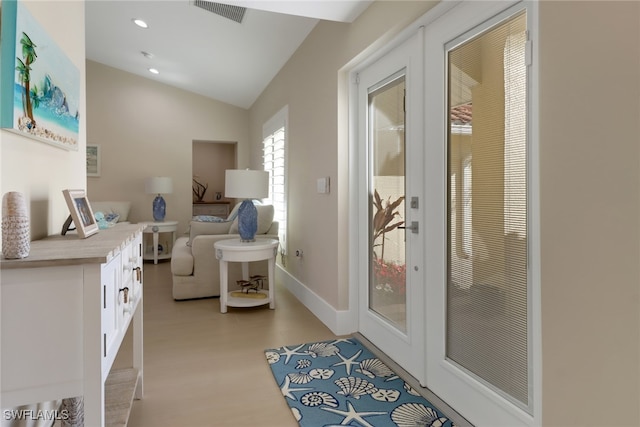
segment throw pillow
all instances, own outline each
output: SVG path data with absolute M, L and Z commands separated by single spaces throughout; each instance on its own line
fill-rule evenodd
M 221 218 L 216 216 L 206 215 L 197 215 L 192 217 L 192 221 L 207 222 L 224 222 L 227 221 L 223 218 Z

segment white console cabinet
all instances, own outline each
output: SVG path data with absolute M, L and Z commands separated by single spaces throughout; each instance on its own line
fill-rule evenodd
M 1 333 L 0 402 L 4 408 L 72 397 L 84 396 L 84 426 L 126 425 L 132 401 L 143 397 L 143 298 L 142 225 L 128 225 L 122 224 L 81 240 L 75 233 L 31 242 L 30 256 L 19 260 L 0 259 Z M 125 333 L 131 324 L 133 329 L 133 367 L 121 370 L 111 370 Z

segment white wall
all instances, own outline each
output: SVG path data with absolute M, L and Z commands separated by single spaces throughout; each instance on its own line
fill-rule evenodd
M 26 0 L 24 3 L 29 12 L 80 71 L 80 101 L 79 112 L 81 118 L 77 151 L 69 151 L 4 130 L 0 130 L 0 193 L 4 194 L 10 191 L 17 191 L 25 194 L 29 207 L 31 239 L 33 240 L 60 233 L 63 224 L 69 213 L 66 203 L 62 194 L 62 189 L 86 189 L 86 116 L 84 3 L 79 1 L 65 1 L 47 2 Z M 56 406 L 57 402 L 44 402 L 26 409 L 36 410 L 53 410 Z M 14 425 L 19 422 L 6 421 L 2 425 Z M 33 425 L 47 424 L 37 422 Z
M 85 72 L 84 3 L 79 1 L 58 1 L 54 2 L 26 1 L 24 5 L 49 35 L 80 71 L 80 122 L 78 151 L 70 151 L 0 129 L 0 188 L 3 195 L 10 191 L 18 191 L 24 194 L 29 203 L 31 236 L 35 239 L 59 233 L 69 212 L 62 194 L 63 189 L 86 189 L 85 166 L 86 132 Z

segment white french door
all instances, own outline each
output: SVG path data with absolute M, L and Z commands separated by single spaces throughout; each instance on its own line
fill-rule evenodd
M 529 132 L 530 106 L 528 71 L 531 61 L 531 45 L 528 40 L 532 14 L 526 3 L 484 2 L 463 2 L 425 27 L 425 158 L 425 200 L 433 204 L 425 222 L 426 304 L 426 368 L 428 388 L 477 426 L 510 426 L 533 425 L 538 408 L 534 407 L 534 369 L 537 357 L 531 347 L 535 339 L 532 303 L 532 259 L 528 249 L 532 245 L 529 212 L 535 197 L 530 190 L 531 165 Z
M 515 426 L 540 424 L 540 366 L 539 245 L 536 211 L 538 166 L 535 145 L 535 115 L 530 107 L 535 104 L 531 35 L 535 28 L 536 3 L 512 1 L 465 1 L 438 5 L 415 25 L 415 34 L 389 52 L 357 70 L 357 84 L 351 95 L 357 100 L 357 143 L 352 154 L 357 160 L 355 178 L 356 232 L 358 268 L 358 331 L 472 423 L 479 426 Z
M 422 101 L 423 82 L 422 35 L 417 34 L 358 73 L 358 157 L 359 161 L 358 192 L 358 232 L 359 276 L 359 331 L 367 338 L 420 381 L 424 383 L 424 293 L 421 219 L 422 183 L 423 179 L 421 159 L 423 154 Z

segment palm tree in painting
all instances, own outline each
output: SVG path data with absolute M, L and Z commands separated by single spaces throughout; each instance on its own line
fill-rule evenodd
M 18 71 L 20 80 L 24 87 L 26 79 L 29 79 L 28 74 L 29 73 L 25 64 L 21 59 L 17 57 L 17 63 L 16 70 Z M 22 97 L 21 95 L 22 100 L 23 110 L 24 116 L 27 116 L 26 101 L 26 91 L 22 90 Z
M 24 61 L 17 57 L 18 63 L 16 70 L 18 71 L 24 87 L 23 100 L 23 108 L 25 115 L 30 118 L 32 127 L 35 127 L 35 120 L 33 114 L 33 107 L 31 99 L 31 93 L 30 86 L 31 78 L 30 74 L 31 68 L 31 64 L 36 60 L 37 56 L 35 49 L 36 45 L 32 41 L 24 31 L 20 42 L 22 46 L 22 55 Z
M 41 98 L 39 97 L 38 93 L 38 89 L 36 85 L 34 84 L 30 91 L 33 108 L 37 109 L 39 106 Z

